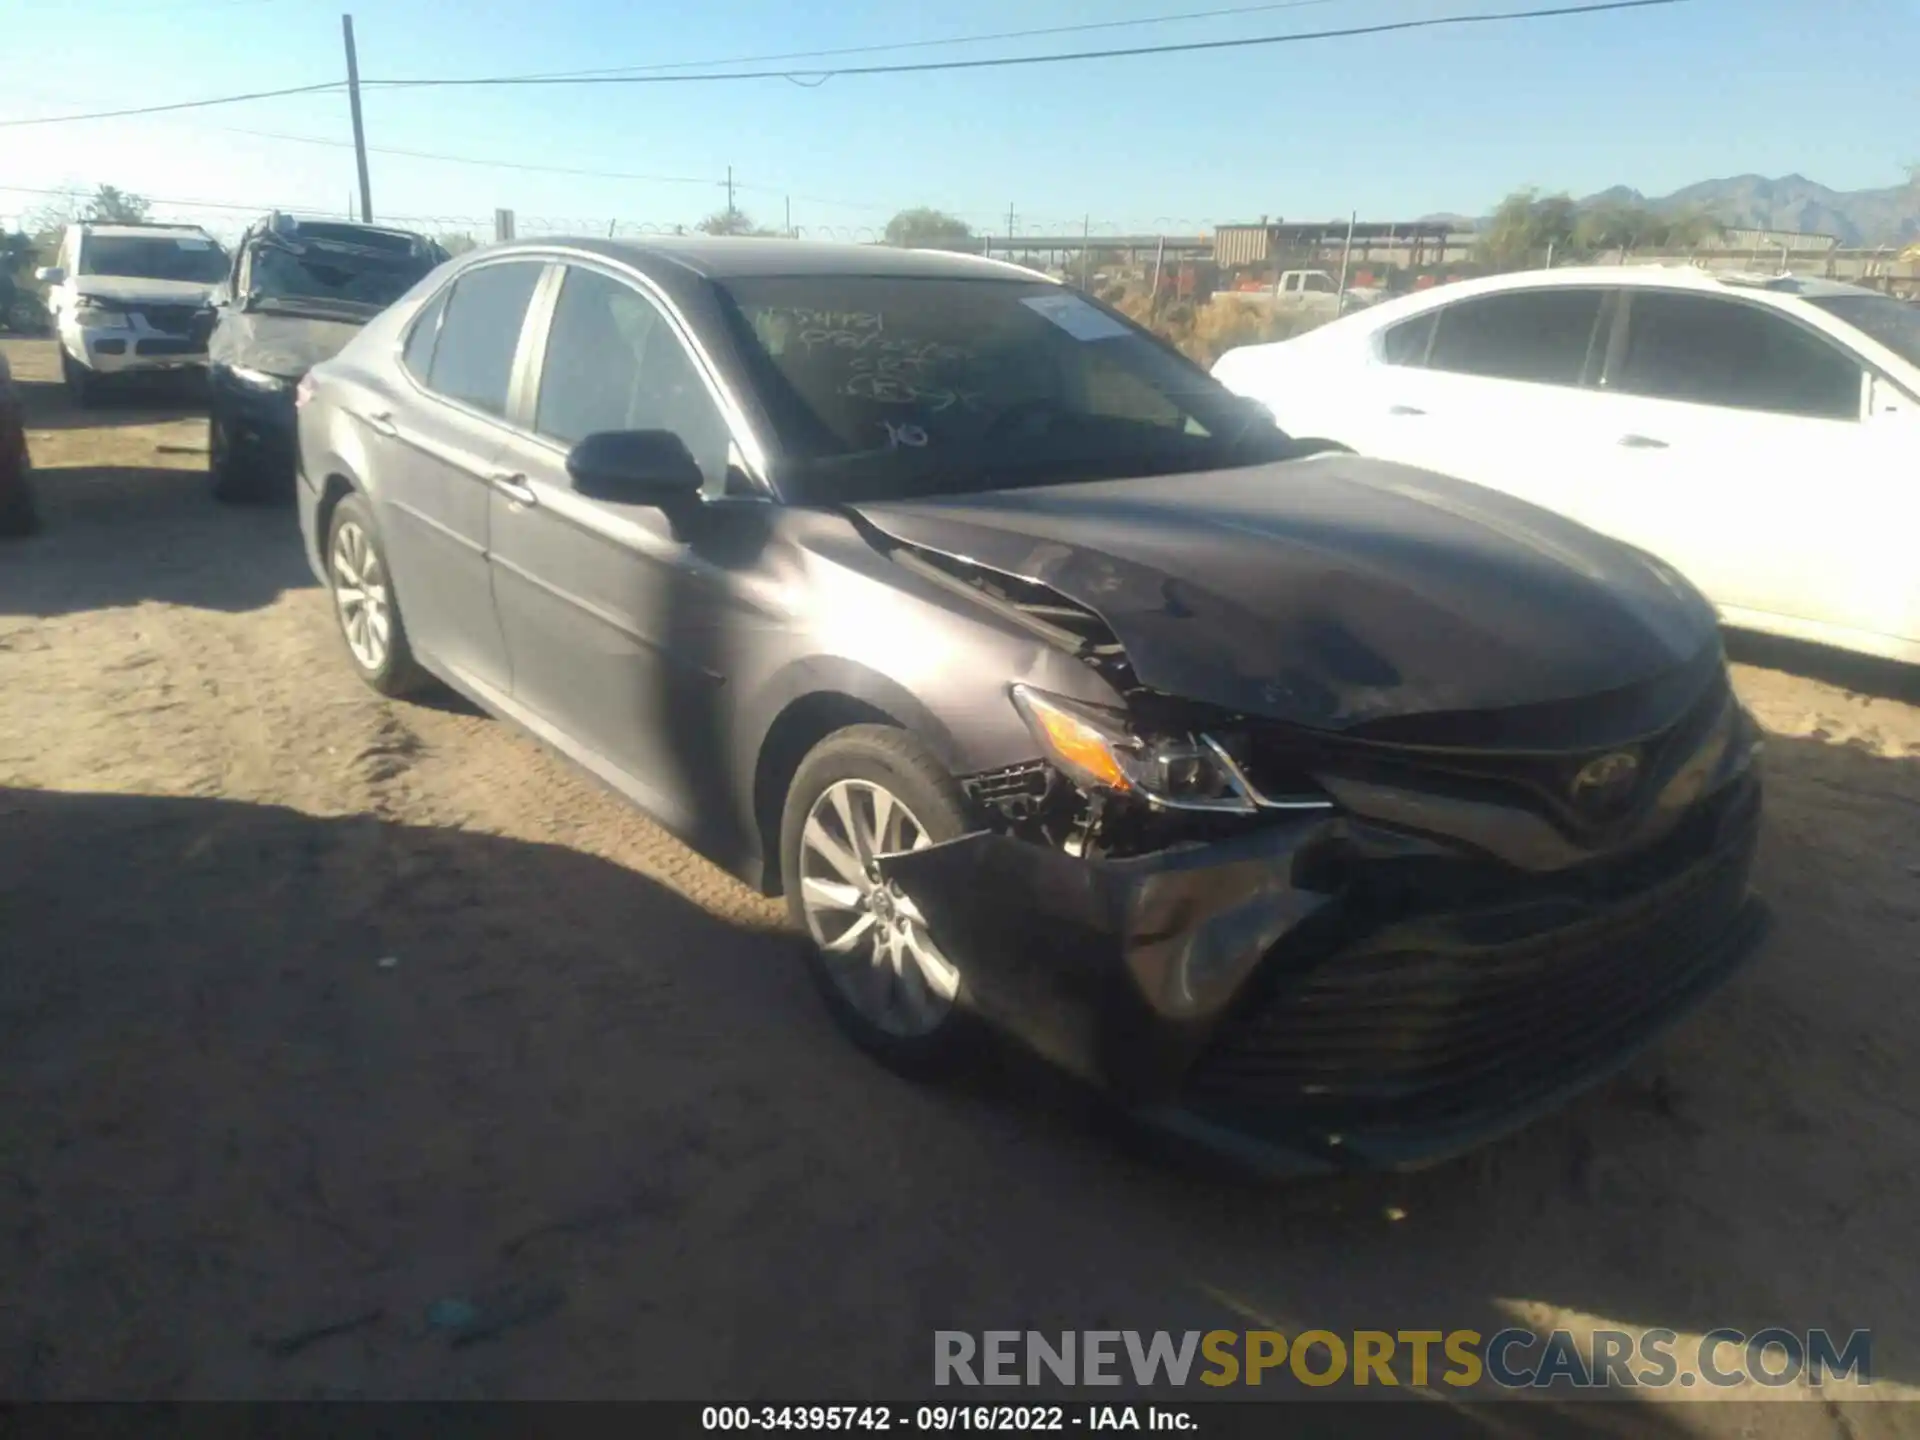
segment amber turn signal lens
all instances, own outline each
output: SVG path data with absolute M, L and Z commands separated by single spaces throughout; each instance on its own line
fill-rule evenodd
M 1062 708 L 1023 685 L 1015 689 L 1016 702 L 1053 760 L 1077 780 L 1123 792 L 1133 787 L 1112 750 L 1114 738 L 1089 721 Z

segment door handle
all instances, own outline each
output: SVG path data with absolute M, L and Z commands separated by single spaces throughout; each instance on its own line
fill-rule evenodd
M 489 482 L 496 491 L 517 505 L 531 507 L 539 504 L 538 495 L 527 482 L 523 473 L 500 471 L 489 475 Z
M 367 425 L 377 433 L 387 437 L 397 437 L 398 431 L 392 420 L 390 411 L 369 412 L 362 417 Z
M 1662 449 L 1669 448 L 1667 442 L 1640 434 L 1628 434 L 1622 436 L 1618 442 L 1622 447 L 1640 449 Z
M 1412 417 L 1423 416 L 1427 413 L 1420 408 L 1401 404 L 1395 404 L 1388 407 L 1387 414 L 1395 416 L 1405 416 Z

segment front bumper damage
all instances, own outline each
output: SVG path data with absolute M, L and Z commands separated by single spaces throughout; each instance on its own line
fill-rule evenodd
M 276 377 L 277 383 L 270 385 L 239 379 L 228 366 L 215 365 L 209 375 L 210 405 L 229 429 L 229 441 L 248 462 L 270 468 L 276 474 L 291 478 L 296 462 L 297 436 L 296 379 Z
M 188 307 L 160 307 L 169 313 L 159 324 L 144 310 L 117 312 L 93 325 L 70 324 L 62 327 L 62 340 L 68 352 L 88 370 L 105 375 L 148 373 L 194 368 L 206 364 L 206 344 L 192 334 L 188 320 L 174 318 L 172 312 L 186 311 Z
M 1360 1168 L 1415 1168 L 1476 1147 L 1523 1124 L 1622 1067 L 1750 956 L 1766 927 L 1765 909 L 1747 887 L 1760 809 L 1752 723 L 1729 696 L 1723 719 L 1652 787 L 1634 822 L 1602 846 L 1548 845 L 1537 813 L 1351 788 L 1340 810 L 1279 820 L 1238 837 L 1130 858 L 1081 858 L 988 830 L 878 864 L 911 897 L 967 978 L 969 1004 L 990 1025 L 1107 1092 L 1146 1124 L 1270 1173 L 1309 1174 Z

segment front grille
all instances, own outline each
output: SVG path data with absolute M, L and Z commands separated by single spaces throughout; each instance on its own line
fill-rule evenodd
M 191 305 L 146 305 L 139 308 L 151 329 L 170 335 L 186 335 L 190 333 L 199 308 Z
M 1257 785 L 1280 787 L 1296 782 L 1303 770 L 1398 786 L 1440 796 L 1504 806 L 1520 806 L 1548 819 L 1566 834 L 1588 837 L 1631 820 L 1632 813 L 1659 791 L 1664 778 L 1702 744 L 1734 702 L 1723 670 L 1699 688 L 1684 711 L 1660 730 L 1629 741 L 1580 746 L 1562 751 L 1464 747 L 1407 741 L 1388 744 L 1348 737 L 1321 737 L 1309 754 L 1297 733 L 1281 727 L 1255 726 L 1250 729 L 1245 767 Z M 1574 795 L 1574 779 L 1587 764 L 1619 751 L 1632 751 L 1638 762 L 1638 782 L 1617 806 L 1589 811 Z M 1435 725 L 1435 735 L 1450 739 L 1450 727 Z
M 1719 974 L 1742 922 L 1757 806 L 1751 802 L 1726 817 L 1726 843 L 1678 878 L 1591 919 L 1503 942 L 1498 912 L 1450 917 L 1423 947 L 1354 947 L 1293 978 L 1226 1026 L 1190 1079 L 1189 1101 L 1206 1110 L 1277 1112 L 1332 1129 L 1443 1124 L 1556 1087 L 1625 1049 Z

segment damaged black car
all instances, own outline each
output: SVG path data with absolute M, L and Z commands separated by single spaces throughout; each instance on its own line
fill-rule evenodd
M 1018 1043 L 1105 1089 L 1142 1120 L 1254 1163 L 1296 1171 L 1427 1163 L 1507 1131 L 1613 1070 L 1719 985 L 1756 944 L 1766 913 L 1748 885 L 1759 812 L 1758 730 L 1731 690 L 1712 608 L 1659 560 L 1500 493 L 1297 441 L 1142 328 L 1065 286 L 986 258 L 777 240 L 521 241 L 460 259 L 387 310 L 301 387 L 300 523 L 354 669 L 384 694 L 439 680 L 549 743 L 706 853 L 787 901 L 830 1009 L 855 1040 L 899 1068 L 928 1071 L 989 1036 Z
M 277 212 L 251 226 L 234 249 L 229 278 L 215 290 L 202 322 L 209 377 L 209 471 L 214 498 L 231 503 L 290 497 L 294 471 L 294 387 L 312 365 L 338 351 L 371 318 L 449 256 L 439 242 L 409 231 L 338 221 L 308 220 Z

